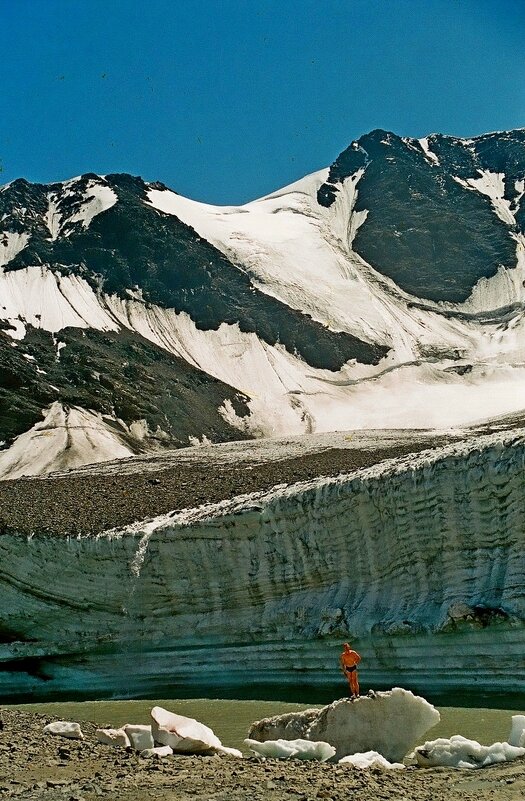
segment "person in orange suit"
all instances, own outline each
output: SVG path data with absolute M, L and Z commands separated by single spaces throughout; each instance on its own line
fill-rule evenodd
M 358 679 L 357 666 L 361 660 L 361 656 L 355 651 L 351 649 L 349 643 L 344 643 L 343 652 L 340 657 L 341 668 L 347 678 L 352 698 L 359 697 L 359 684 Z

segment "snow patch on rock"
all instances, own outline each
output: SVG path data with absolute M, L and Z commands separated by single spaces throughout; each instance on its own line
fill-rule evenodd
M 504 181 L 505 177 L 505 173 L 494 173 L 487 170 L 478 169 L 479 178 L 475 178 L 461 179 L 454 176 L 454 180 L 465 188 L 475 190 L 489 197 L 494 210 L 498 217 L 509 226 L 516 226 L 516 219 L 511 209 L 512 205 L 512 201 L 505 198 L 505 186 Z
M 77 198 L 78 190 L 78 178 L 67 181 L 60 185 L 60 190 L 49 193 L 48 198 L 48 209 L 45 216 L 45 221 L 49 231 L 51 240 L 56 240 L 60 235 L 67 236 L 74 230 L 74 224 L 80 222 L 83 228 L 87 229 L 94 217 L 112 207 L 117 201 L 117 196 L 113 189 L 105 183 L 104 178 L 100 177 L 88 181 L 81 198 Z M 73 200 L 73 214 L 68 208 L 68 204 Z
M 130 445 L 132 439 L 124 423 L 120 422 L 121 435 L 115 425 L 116 420 L 105 418 L 100 414 L 77 407 L 67 407 L 57 401 L 44 411 L 44 419 L 16 438 L 10 448 L 0 451 L 0 480 L 20 478 L 25 475 L 39 475 L 58 470 L 69 469 L 87 464 L 128 457 L 137 452 Z
M 0 267 L 6 265 L 19 253 L 26 247 L 31 237 L 30 233 L 24 232 L 0 231 Z M 3 302 L 0 299 L 0 308 Z
M 429 137 L 425 137 L 417 140 L 418 141 L 425 156 L 429 162 L 435 165 L 439 165 L 440 164 L 438 156 L 430 149 Z
M 106 331 L 118 330 L 119 326 L 104 307 L 90 285 L 81 277 L 73 274 L 65 275 L 52 271 L 44 266 L 33 266 L 22 269 L 7 271 L 0 268 L 0 317 L 13 324 L 20 322 L 55 333 L 69 326 L 79 328 L 93 328 Z M 23 334 L 6 332 L 14 337 L 21 338 L 26 334 L 23 325 Z

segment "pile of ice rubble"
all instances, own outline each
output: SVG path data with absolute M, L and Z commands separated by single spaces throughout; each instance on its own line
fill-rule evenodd
M 467 739 L 459 735 L 454 735 L 450 739 L 440 738 L 433 741 L 428 741 L 414 751 L 418 764 L 423 767 L 432 766 L 445 766 L 457 768 L 482 768 L 493 764 L 512 761 L 525 755 L 525 716 L 520 714 L 512 716 L 511 730 L 507 742 L 497 742 L 485 747 L 476 741 Z
M 167 711 L 161 707 L 155 706 L 151 711 L 151 725 L 127 724 L 120 728 L 97 729 L 96 736 L 98 741 L 104 744 L 135 749 L 143 757 L 151 757 L 155 755 L 162 757 L 174 754 L 226 754 L 242 758 L 242 753 L 236 749 L 225 747 L 210 728 L 193 719 Z M 74 739 L 84 739 L 79 723 L 59 721 L 45 726 L 44 732 Z
M 312 709 L 261 720 L 250 726 L 250 737 L 243 741 L 251 752 L 262 758 L 270 758 L 330 761 L 359 768 L 404 769 L 403 759 L 412 743 L 425 731 L 439 721 L 439 712 L 425 700 L 399 688 L 383 693 L 373 693 L 355 700 L 343 699 L 321 709 Z M 108 745 L 134 749 L 143 757 L 166 757 L 176 754 L 227 755 L 242 758 L 242 751 L 224 746 L 211 729 L 198 721 L 155 706 L 151 711 L 151 725 L 128 724 L 120 728 L 97 729 L 97 741 Z M 412 755 L 421 767 L 445 766 L 457 768 L 479 768 L 525 756 L 525 715 L 514 715 L 512 719 L 512 728 L 507 742 L 485 746 L 456 734 L 449 739 L 440 738 L 417 747 Z M 58 721 L 45 726 L 44 732 L 73 739 L 84 739 L 80 724 L 72 722 Z

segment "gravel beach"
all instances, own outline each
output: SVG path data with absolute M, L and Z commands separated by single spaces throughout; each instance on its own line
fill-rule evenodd
M 96 743 L 94 723 L 81 722 L 85 740 L 77 741 L 43 734 L 43 727 L 54 718 L 13 709 L 2 709 L 0 715 L 0 797 L 36 801 L 94 801 L 101 798 L 123 801 L 143 801 L 147 799 L 167 801 L 251 801 L 258 798 L 267 801 L 349 801 L 378 801 L 388 799 L 393 801 L 516 801 L 525 795 L 525 760 L 494 766 L 479 771 L 408 767 L 406 771 L 360 770 L 341 765 L 250 758 L 173 756 L 165 758 L 144 759 L 134 752 Z

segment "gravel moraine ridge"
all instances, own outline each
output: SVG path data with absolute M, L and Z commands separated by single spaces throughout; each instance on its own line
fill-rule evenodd
M 141 460 L 136 461 L 136 473 L 129 470 L 130 460 L 123 460 L 126 471 L 107 473 L 104 466 L 66 475 L 0 481 L 0 533 L 49 534 L 60 536 L 95 535 L 107 529 L 125 526 L 134 522 L 186 508 L 197 507 L 205 503 L 213 503 L 246 493 L 268 490 L 275 485 L 309 480 L 321 476 L 335 476 L 369 466 L 387 459 L 415 453 L 444 443 L 443 438 L 429 437 L 415 442 L 374 449 L 332 449 L 299 457 L 252 464 L 214 464 L 207 461 L 189 463 L 182 460 L 167 467 L 164 459 L 148 460 L 148 469 L 143 471 Z
M 267 801 L 386 801 L 516 801 L 525 795 L 525 760 L 490 767 L 480 771 L 409 768 L 405 771 L 361 770 L 332 764 L 252 758 L 175 756 L 162 759 L 144 759 L 134 752 L 96 743 L 95 724 L 81 722 L 85 740 L 78 741 L 42 734 L 43 727 L 53 718 L 18 710 L 4 709 L 0 712 L 0 797 L 25 801 L 97 801 L 101 798 L 122 801 L 251 801 L 258 798 Z

